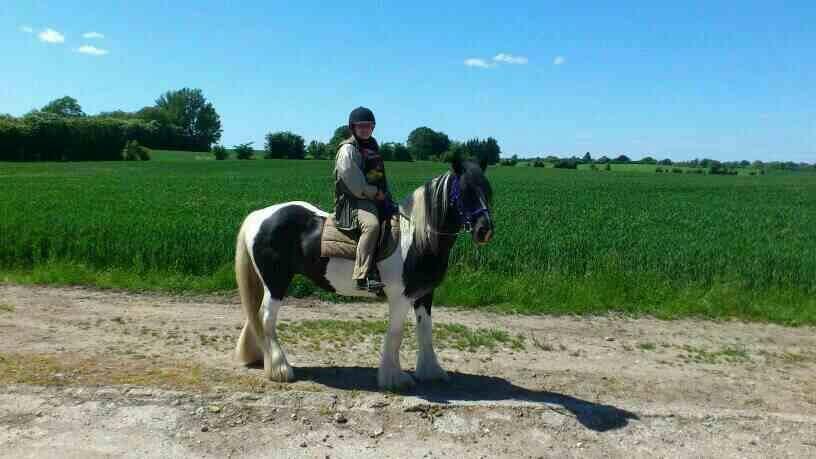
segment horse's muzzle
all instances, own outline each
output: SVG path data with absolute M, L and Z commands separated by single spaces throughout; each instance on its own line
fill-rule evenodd
M 481 244 L 485 244 L 489 242 L 493 236 L 493 232 L 491 228 L 484 226 L 479 226 L 473 234 L 473 237 L 476 243 Z

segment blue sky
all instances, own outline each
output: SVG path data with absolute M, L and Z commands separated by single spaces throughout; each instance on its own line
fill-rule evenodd
M 163 91 L 185 87 L 201 88 L 222 117 L 225 145 L 251 141 L 260 149 L 266 132 L 289 129 L 309 139 L 327 140 L 334 128 L 345 121 L 351 109 L 361 104 L 373 109 L 379 121 L 374 135 L 382 141 L 404 141 L 413 128 L 425 125 L 445 132 L 455 140 L 491 136 L 498 139 L 504 156 L 628 154 L 632 157 L 790 160 L 816 163 L 816 2 L 676 2 L 668 7 L 652 1 L 566 6 L 561 2 L 389 2 L 253 2 L 178 1 L 168 2 L 60 2 L 4 0 L 0 14 L 0 113 L 19 115 L 66 94 L 77 98 L 87 113 L 119 109 L 131 111 L 151 104 Z

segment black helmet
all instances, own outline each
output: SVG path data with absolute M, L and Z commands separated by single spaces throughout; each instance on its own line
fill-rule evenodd
M 363 122 L 367 122 L 376 123 L 375 118 L 373 112 L 369 109 L 361 106 L 356 108 L 352 110 L 349 116 L 349 128 L 351 128 L 353 124 Z

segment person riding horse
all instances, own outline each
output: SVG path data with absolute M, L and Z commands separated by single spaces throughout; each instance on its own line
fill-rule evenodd
M 384 163 L 377 142 L 372 136 L 376 121 L 372 111 L 364 106 L 353 109 L 349 116 L 348 125 L 351 136 L 340 144 L 336 158 L 335 171 L 335 212 L 336 226 L 344 231 L 360 232 L 352 277 L 358 289 L 373 292 L 381 291 L 384 285 L 381 281 L 375 265 L 375 253 L 380 236 L 381 222 L 389 219 L 394 207 L 386 177 Z

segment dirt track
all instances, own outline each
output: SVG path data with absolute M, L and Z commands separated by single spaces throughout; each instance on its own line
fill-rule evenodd
M 376 389 L 377 335 L 358 334 L 319 319 L 369 324 L 383 320 L 386 308 L 380 304 L 328 304 L 313 300 L 290 300 L 281 312 L 283 343 L 299 381 L 285 386 L 262 381 L 262 369 L 237 367 L 230 357 L 242 318 L 235 298 L 139 295 L 74 288 L 0 286 L 0 457 L 17 457 L 371 457 L 816 457 L 816 329 L 750 324 L 615 318 L 567 318 L 504 316 L 441 308 L 434 309 L 435 324 L 459 323 L 473 330 L 495 328 L 507 331 L 516 343 L 475 350 L 442 339 L 437 353 L 451 377 L 450 383 L 424 384 L 405 394 L 382 393 Z M 412 370 L 415 356 L 410 337 L 403 347 L 402 365 Z

